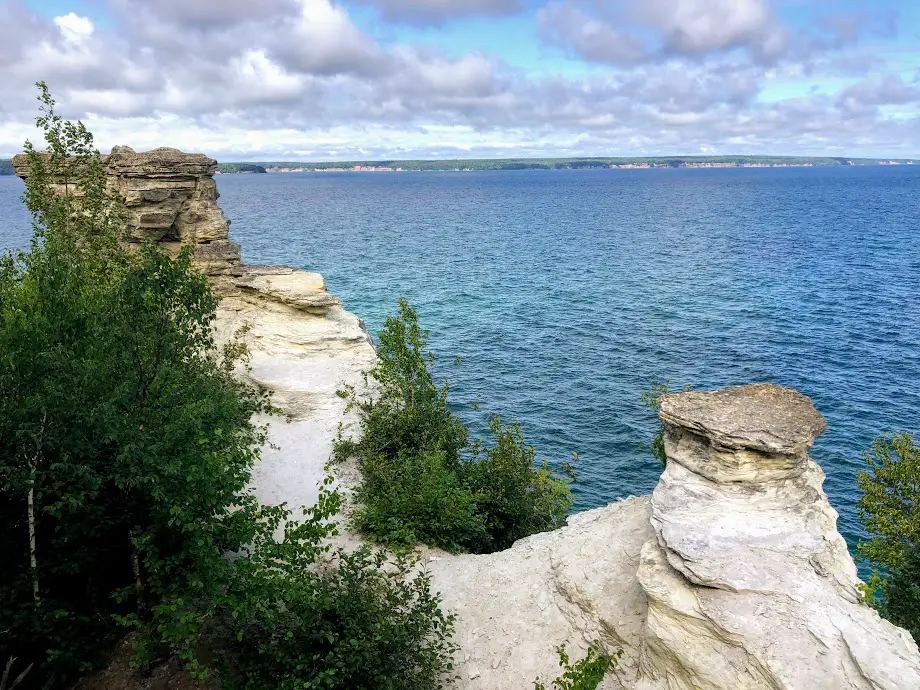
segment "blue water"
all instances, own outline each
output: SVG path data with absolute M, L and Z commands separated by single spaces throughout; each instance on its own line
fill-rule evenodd
M 875 435 L 901 429 L 920 432 L 920 234 L 920 168 L 871 168 L 490 172 L 466 173 L 226 175 L 219 178 L 222 203 L 247 262 L 292 264 L 323 273 L 332 291 L 375 332 L 403 294 L 409 298 L 432 333 L 430 345 L 440 357 L 439 372 L 449 374 L 456 409 L 479 429 L 487 412 L 519 419 L 530 442 L 554 463 L 579 453 L 579 509 L 653 489 L 661 469 L 641 445 L 653 435 L 654 417 L 640 402 L 641 393 L 661 378 L 703 389 L 762 381 L 795 387 L 811 396 L 830 425 L 812 452 L 828 474 L 826 488 L 841 516 L 840 529 L 851 542 L 858 536 L 855 476 Z M 29 236 L 25 218 L 14 202 L 20 182 L 0 177 L 0 245 L 22 245 Z

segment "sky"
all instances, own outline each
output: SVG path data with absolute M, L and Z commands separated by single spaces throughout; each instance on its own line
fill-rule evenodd
M 19 152 L 25 139 L 36 139 L 36 80 L 46 80 L 63 116 L 85 121 L 103 152 L 120 143 L 141 150 L 164 146 L 203 152 L 222 160 L 373 160 L 399 158 L 464 158 L 752 154 L 920 157 L 920 0 L 0 0 L 0 158 Z

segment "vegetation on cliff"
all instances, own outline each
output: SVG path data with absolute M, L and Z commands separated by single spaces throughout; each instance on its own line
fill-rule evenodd
M 265 168 L 261 165 L 249 163 L 228 163 L 228 164 L 219 164 L 219 171 L 222 173 L 254 173 L 263 174 L 267 172 Z
M 858 483 L 862 493 L 858 506 L 860 516 L 870 538 L 859 545 L 859 551 L 876 570 L 869 584 L 869 598 L 890 621 L 910 631 L 916 641 L 920 642 L 920 448 L 909 433 L 879 437 L 866 459 L 869 469 L 858 474 Z
M 67 688 L 80 675 L 105 662 L 113 643 L 129 630 L 136 630 L 138 665 L 176 654 L 196 677 L 207 676 L 220 687 L 427 690 L 438 687 L 450 664 L 452 619 L 442 614 L 425 576 L 403 560 L 383 570 L 383 555 L 364 549 L 353 554 L 329 553 L 324 541 L 334 530 L 328 518 L 340 508 L 340 496 L 326 487 L 302 520 L 292 521 L 286 506 L 260 506 L 246 490 L 266 432 L 252 422 L 253 414 L 271 410 L 266 393 L 232 375 L 247 355 L 238 341 L 219 349 L 211 333 L 216 301 L 205 278 L 192 267 L 188 249 L 173 260 L 150 242 L 136 252 L 122 246 L 123 216 L 119 200 L 109 195 L 102 162 L 84 125 L 61 120 L 43 83 L 39 119 L 47 146 L 43 153 L 26 144 L 30 167 L 24 200 L 33 217 L 34 235 L 30 250 L 4 256 L 0 262 L 0 533 L 5 549 L 0 578 L 0 659 L 17 658 L 11 677 L 33 664 L 22 687 Z
M 396 315 L 387 319 L 379 335 L 378 364 L 366 375 L 377 383 L 375 394 L 362 398 L 352 389 L 341 392 L 361 414 L 362 433 L 359 441 L 339 439 L 334 450 L 338 460 L 356 457 L 363 477 L 356 491 L 358 506 L 353 517 L 356 525 L 364 533 L 387 544 L 410 544 L 419 541 L 454 551 L 490 552 L 507 548 L 518 539 L 564 525 L 572 500 L 569 477 L 556 475 L 546 463 L 536 464 L 534 449 L 526 444 L 518 425 L 504 425 L 497 416 L 490 421 L 491 444 L 470 440 L 466 426 L 448 409 L 448 384 L 437 385 L 430 370 L 435 357 L 426 351 L 428 333 L 420 327 L 416 311 L 402 298 Z
M 559 664 L 562 669 L 562 674 L 553 681 L 550 689 L 538 680 L 534 684 L 534 690 L 595 690 L 607 674 L 615 669 L 622 653 L 622 649 L 610 655 L 601 645 L 597 640 L 589 647 L 584 657 L 574 662 L 570 659 L 565 643 L 558 648 Z

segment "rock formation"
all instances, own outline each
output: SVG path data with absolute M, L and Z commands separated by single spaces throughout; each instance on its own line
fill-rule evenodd
M 572 517 L 567 528 L 521 540 L 507 551 L 489 555 L 452 555 L 426 548 L 421 554 L 447 609 L 457 614 L 457 689 L 462 690 L 525 690 L 539 677 L 547 683 L 559 673 L 555 648 L 565 642 L 576 657 L 595 639 L 624 652 L 619 668 L 600 687 L 642 690 L 920 690 L 920 653 L 910 636 L 861 603 L 857 573 L 822 487 L 824 474 L 806 453 L 826 424 L 806 396 L 773 385 L 755 385 L 712 392 L 671 394 L 662 400 L 667 466 L 652 496 L 619 501 Z M 362 323 L 330 295 L 321 276 L 287 267 L 242 265 L 217 202 L 214 160 L 165 148 L 143 154 L 117 147 L 107 159 L 111 186 L 123 196 L 130 218 L 130 242 L 150 237 L 173 246 L 194 245 L 198 261 L 222 296 L 216 325 L 223 340 L 243 329 L 252 354 L 250 377 L 274 391 L 274 401 L 286 414 L 270 419 L 269 441 L 252 481 L 260 501 L 301 506 L 314 502 L 340 422 L 347 434 L 355 428 L 336 392 L 345 383 L 359 385 L 376 356 Z M 356 478 L 348 469 L 339 469 L 338 482 L 346 489 Z M 29 174 L 23 158 L 16 158 L 17 174 Z M 346 546 L 359 538 L 346 534 Z
M 920 654 L 910 636 L 861 603 L 855 566 L 836 527 L 836 515 L 822 489 L 824 475 L 806 452 L 826 424 L 809 399 L 792 390 L 770 385 L 754 385 L 706 393 L 683 393 L 664 397 L 662 407 L 668 464 L 651 498 L 635 498 L 572 517 L 568 527 L 520 541 L 506 552 L 485 556 L 442 556 L 429 564 L 447 605 L 459 614 L 458 626 L 460 689 L 527 688 L 535 677 L 555 677 L 553 647 L 565 641 L 582 650 L 595 638 L 625 651 L 618 674 L 600 687 L 652 690 L 904 690 L 920 688 Z
M 651 497 L 651 522 L 656 538 L 643 546 L 637 577 L 648 599 L 645 650 L 641 663 L 641 689 L 706 688 L 849 689 L 920 688 L 920 656 L 909 634 L 881 619 L 874 610 L 862 604 L 856 568 L 836 525 L 837 513 L 832 509 L 822 488 L 824 474 L 806 451 L 825 428 L 824 420 L 805 395 L 772 385 L 753 385 L 705 393 L 684 393 L 664 397 L 660 413 L 667 426 L 665 441 L 668 465 Z
M 219 194 L 213 177 L 217 170 L 217 162 L 202 154 L 188 154 L 172 148 L 159 148 L 149 152 L 137 153 L 127 146 L 115 146 L 109 155 L 102 157 L 107 170 L 110 190 L 123 200 L 126 212 L 127 242 L 138 243 L 149 238 L 177 251 L 180 246 L 190 245 L 195 248 L 195 261 L 209 276 L 226 272 L 240 263 L 240 247 L 229 241 L 229 224 L 217 202 Z M 13 158 L 12 163 L 16 174 L 25 180 L 28 176 L 28 156 L 21 154 Z

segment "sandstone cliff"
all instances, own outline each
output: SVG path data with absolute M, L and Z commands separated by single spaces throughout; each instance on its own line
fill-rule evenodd
M 625 651 L 618 674 L 600 687 L 656 690 L 920 690 L 920 654 L 913 640 L 860 602 L 856 571 L 822 487 L 824 474 L 806 453 L 826 424 L 809 399 L 794 391 L 767 384 L 665 397 L 662 406 L 668 464 L 652 497 L 632 498 L 572 517 L 567 528 L 521 540 L 505 552 L 475 557 L 423 550 L 422 557 L 447 608 L 457 613 L 457 688 L 464 690 L 523 690 L 557 675 L 555 647 L 565 641 L 578 654 L 595 638 Z M 222 298 L 216 326 L 225 339 L 246 325 L 254 379 L 272 389 L 285 415 L 270 419 L 270 438 L 254 476 L 254 490 L 261 501 L 297 506 L 313 503 L 340 421 L 347 434 L 354 428 L 336 391 L 344 383 L 358 384 L 376 355 L 361 322 L 329 294 L 321 276 L 285 267 L 242 265 L 217 202 L 213 160 L 164 148 L 142 155 L 118 147 L 109 158 L 110 184 L 123 195 L 131 217 L 129 242 L 149 236 L 172 245 L 191 244 Z M 345 468 L 337 479 L 346 489 L 356 478 Z M 17 174 L 27 175 L 27 168 L 17 159 Z M 347 533 L 344 544 L 358 540 Z
M 194 246 L 196 261 L 202 270 L 210 275 L 221 273 L 240 263 L 240 247 L 229 241 L 229 224 L 217 202 L 219 194 L 213 177 L 217 170 L 217 162 L 202 154 L 188 154 L 172 148 L 159 148 L 149 152 L 137 153 L 128 147 L 118 146 L 102 159 L 107 167 L 110 189 L 124 201 L 127 225 L 127 242 L 138 243 L 149 238 L 175 250 L 182 245 Z M 28 177 L 29 168 L 27 155 L 20 154 L 11 159 L 15 173 L 24 180 Z

